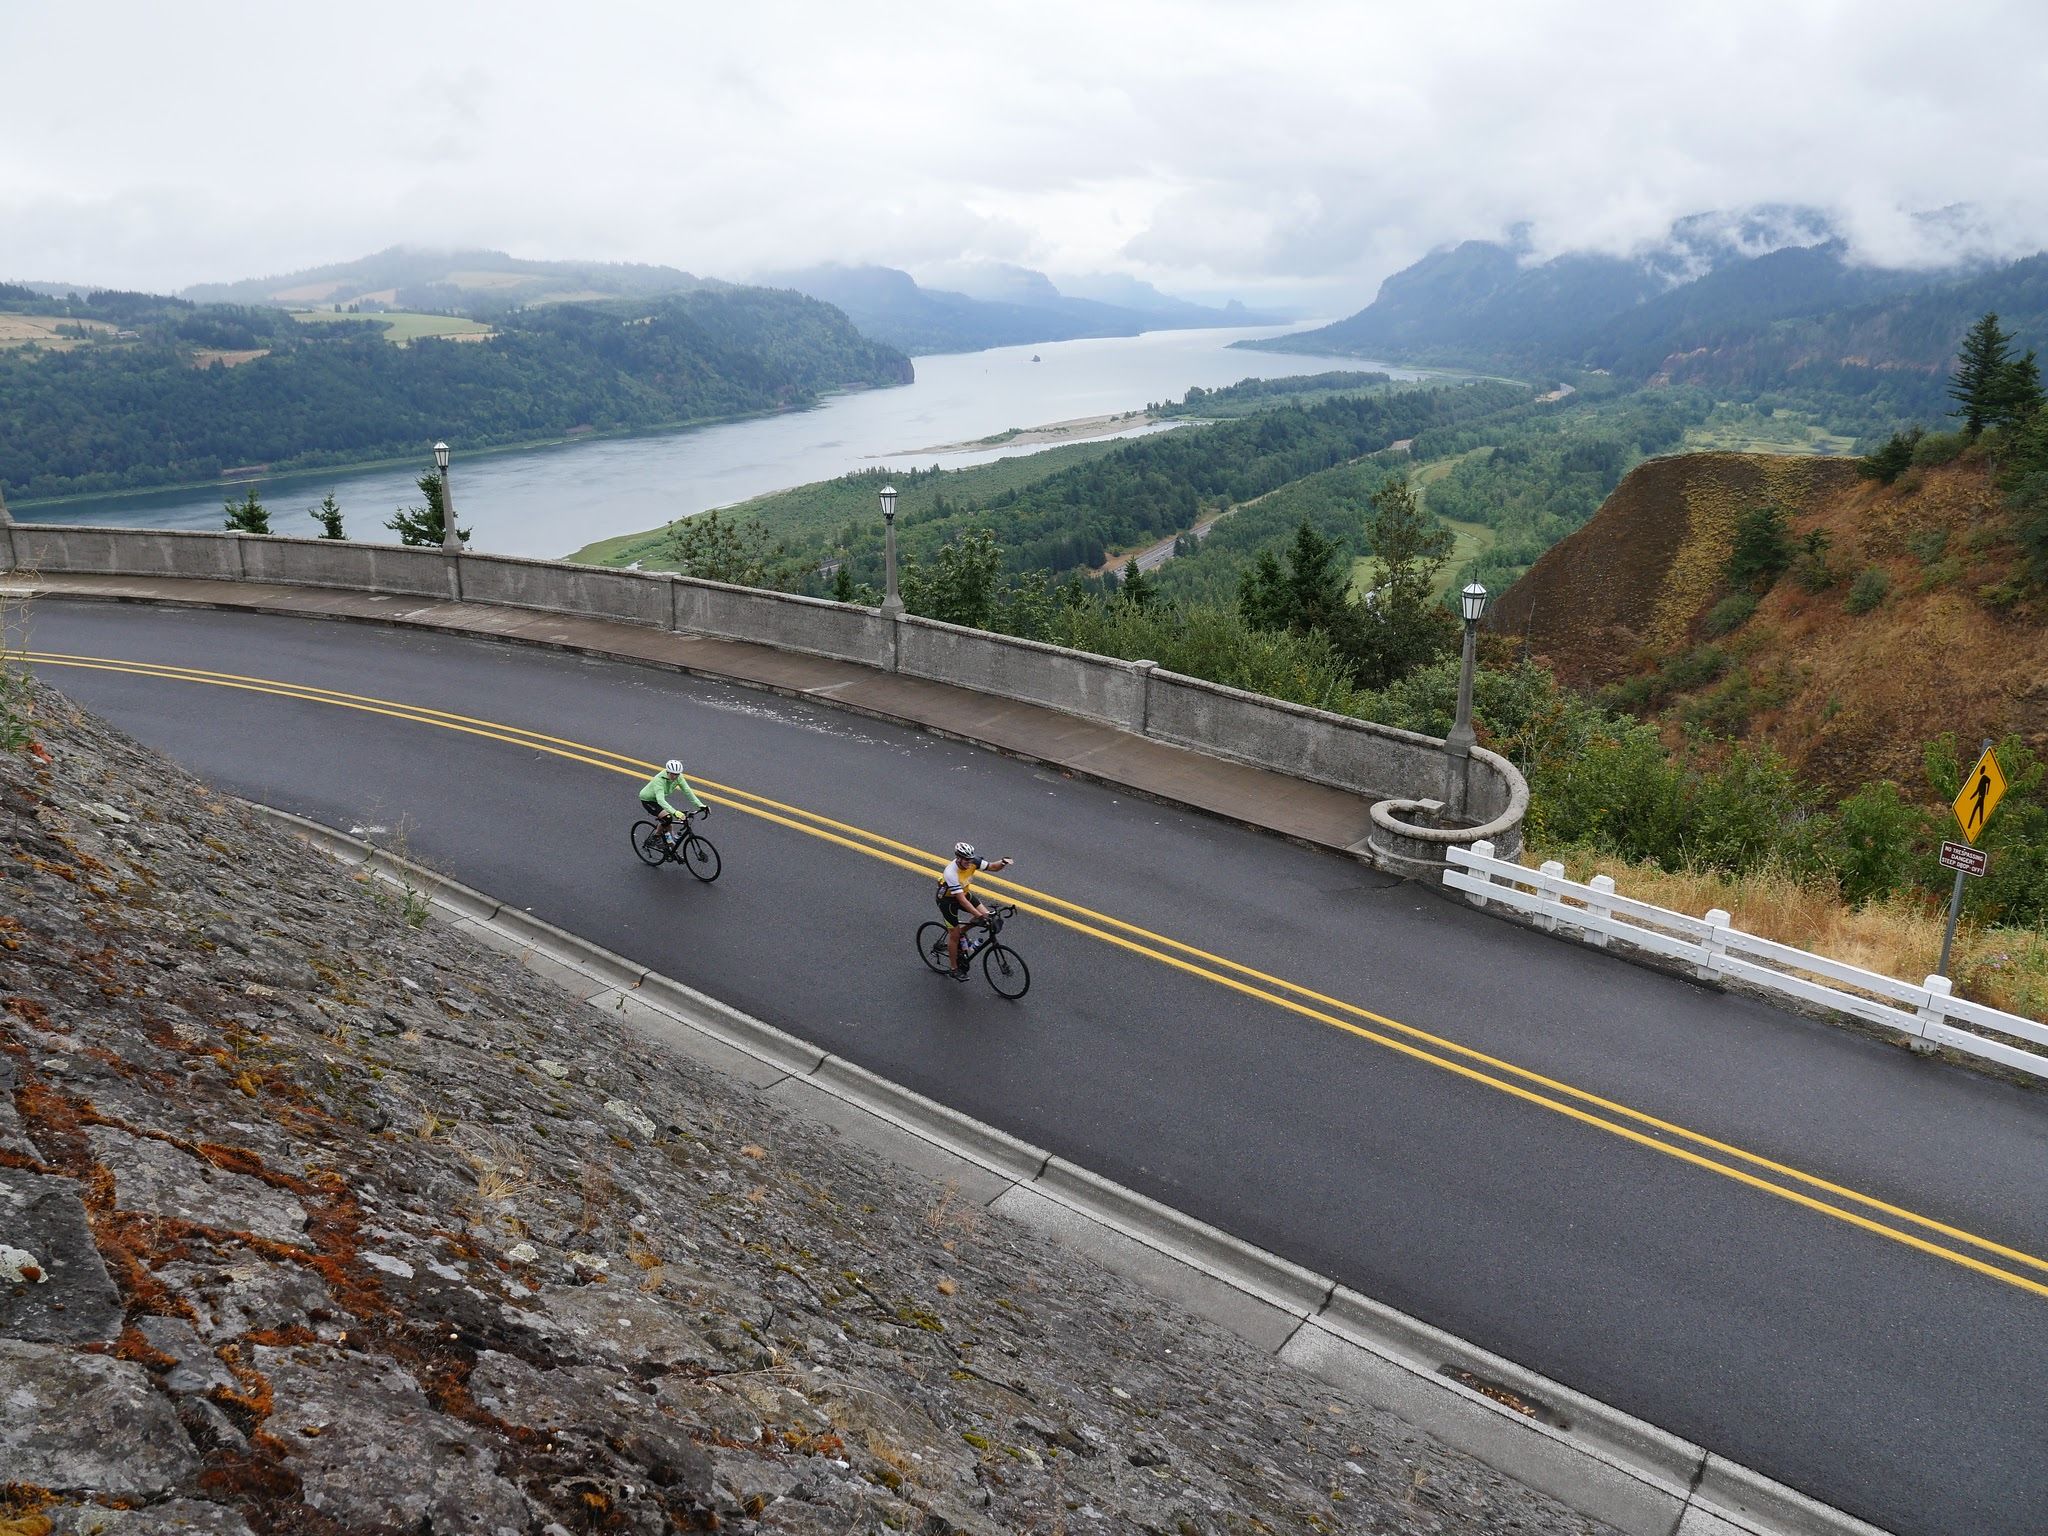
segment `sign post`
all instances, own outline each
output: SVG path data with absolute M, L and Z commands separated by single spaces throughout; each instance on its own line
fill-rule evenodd
M 1988 867 L 1988 854 L 1973 846 L 2008 787 L 1996 759 L 1991 740 L 1984 740 L 1980 757 L 1965 779 L 1951 807 L 1969 845 L 1944 840 L 1939 862 L 1956 873 L 1937 973 L 1946 978 L 1953 940 L 1961 909 L 1965 878 L 1983 875 Z

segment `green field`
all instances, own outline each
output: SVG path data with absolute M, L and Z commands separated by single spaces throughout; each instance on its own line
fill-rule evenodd
M 898 488 L 898 516 L 905 519 L 933 510 L 941 496 L 952 507 L 981 503 L 1008 490 L 1028 487 L 1066 468 L 1098 458 L 1124 445 L 1119 440 L 1105 439 L 1064 445 L 964 469 L 875 469 L 760 496 L 722 510 L 722 516 L 762 526 L 772 539 L 797 547 L 832 547 L 848 523 L 880 522 L 879 488 L 887 482 Z M 573 561 L 616 568 L 638 563 L 647 570 L 673 569 L 664 552 L 668 529 L 664 527 L 597 541 L 567 556 Z
M 1446 594 L 1457 581 L 1458 575 L 1470 562 L 1491 550 L 1496 540 L 1496 531 L 1484 524 L 1444 520 L 1455 536 L 1455 544 L 1450 558 L 1438 573 L 1432 589 L 1434 595 Z M 1372 562 L 1371 557 L 1359 557 L 1353 561 L 1351 577 L 1353 593 L 1362 600 L 1367 590 Z
M 1686 431 L 1682 451 L 1724 451 L 1763 454 L 1818 455 L 1850 455 L 1856 450 L 1854 438 L 1829 432 L 1802 413 L 1779 409 L 1768 413 L 1746 405 L 1718 405 L 1705 422 Z
M 330 310 L 291 310 L 293 318 L 302 323 L 362 322 L 369 321 L 383 325 L 385 340 L 401 346 L 421 337 L 488 335 L 492 332 L 490 327 L 478 321 L 456 316 L 400 311 L 387 311 L 372 313 L 337 313 Z

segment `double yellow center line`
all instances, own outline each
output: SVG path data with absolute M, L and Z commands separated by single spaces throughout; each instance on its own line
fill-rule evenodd
M 2048 1298 L 2048 1259 L 2008 1246 L 1408 1024 L 1046 892 L 990 875 L 982 883 L 1046 921 L 1339 1031 L 1603 1133 L 2035 1295 Z M 31 651 L 24 658 L 39 666 L 78 668 L 239 690 L 383 716 L 521 747 L 638 780 L 650 776 L 660 765 L 600 747 L 484 719 L 387 699 L 241 674 L 113 658 Z M 714 803 L 928 879 L 935 878 L 934 861 L 921 848 L 736 786 L 693 776 L 692 781 Z

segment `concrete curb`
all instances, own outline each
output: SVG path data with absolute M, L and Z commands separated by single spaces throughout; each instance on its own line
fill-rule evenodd
M 251 803 L 249 808 L 336 858 L 422 896 L 482 943 L 508 951 L 600 1010 L 624 1014 L 627 1024 L 894 1159 L 947 1182 L 950 1190 L 1079 1249 L 1288 1363 L 1403 1418 L 1445 1444 L 1630 1536 L 1887 1536 L 1882 1530 L 974 1119 L 474 889 L 321 824 Z

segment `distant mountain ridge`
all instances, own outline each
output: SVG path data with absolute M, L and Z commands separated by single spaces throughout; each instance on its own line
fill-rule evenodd
M 795 290 L 840 308 L 865 335 L 910 353 L 956 352 L 1091 337 L 1135 335 L 1147 330 L 1255 325 L 1264 318 L 1236 304 L 1219 309 L 1173 298 L 1134 278 L 1080 278 L 1078 284 L 1118 297 L 1118 302 L 1066 294 L 1042 273 L 999 263 L 940 269 L 975 288 L 972 293 L 922 285 L 907 272 L 883 266 L 828 264 L 761 276 L 759 282 Z
M 1677 382 L 1760 391 L 1789 386 L 1874 395 L 1904 415 L 1945 411 L 1940 385 L 1962 334 L 1981 313 L 1994 309 L 2026 345 L 2048 345 L 2048 256 L 1998 263 L 1966 258 L 1937 268 L 1890 268 L 1861 263 L 1825 213 L 1788 204 L 1698 216 L 1678 221 L 1663 239 L 1624 256 L 1579 251 L 1534 261 L 1521 234 L 1507 242 L 1469 241 L 1428 255 L 1385 281 L 1372 305 L 1332 325 L 1254 344 L 1260 348 L 1517 369 L 1525 372 L 1601 370 L 1639 382 Z M 1940 230 L 1946 212 L 1926 218 L 1929 229 Z
M 458 309 L 471 313 L 492 313 L 531 303 L 618 297 L 644 297 L 724 286 L 671 267 L 631 263 L 529 260 L 486 249 L 440 250 L 400 246 L 357 259 L 280 275 L 189 287 L 179 296 L 195 302 L 307 308 L 366 303 L 397 308 Z

